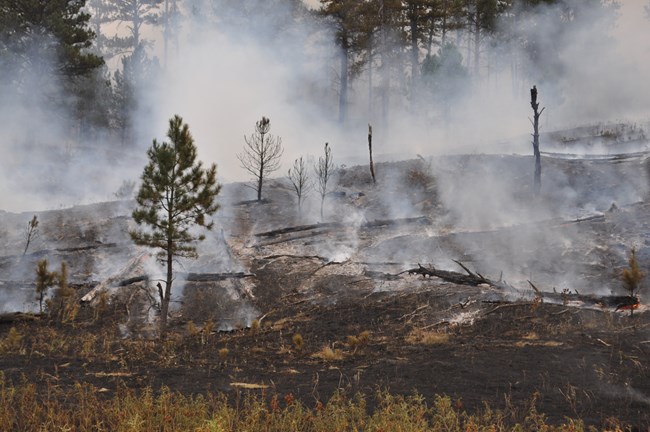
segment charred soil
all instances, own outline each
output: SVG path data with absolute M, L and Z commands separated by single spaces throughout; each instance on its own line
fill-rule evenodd
M 169 335 L 161 340 L 149 336 L 150 321 L 157 319 L 155 304 L 136 313 L 143 321 L 140 326 L 126 324 L 135 313 L 131 293 L 81 305 L 75 315 L 64 323 L 50 315 L 5 313 L 0 320 L 0 369 L 8 383 L 35 382 L 44 393 L 51 387 L 71 388 L 78 382 L 92 383 L 108 397 L 124 386 L 135 390 L 165 386 L 185 394 L 223 392 L 236 403 L 244 393 L 292 395 L 310 406 L 329 399 L 335 392 L 374 394 L 380 389 L 399 394 L 448 395 L 470 412 L 486 404 L 509 412 L 514 420 L 526 413 L 531 401 L 554 422 L 575 417 L 602 428 L 613 418 L 643 428 L 650 426 L 650 323 L 641 289 L 641 304 L 633 316 L 608 305 L 580 303 L 568 294 L 622 295 L 620 276 L 629 249 L 635 246 L 645 272 L 650 251 L 645 220 L 650 217 L 647 202 L 633 194 L 640 173 L 646 173 L 645 160 L 608 167 L 587 161 L 579 167 L 585 186 L 578 186 L 573 205 L 553 189 L 536 202 L 519 198 L 531 189 L 527 182 L 516 183 L 532 159 L 479 156 L 475 159 L 452 158 L 376 165 L 379 184 L 372 187 L 362 166 L 340 171 L 336 191 L 327 201 L 327 221 L 318 221 L 313 212 L 299 215 L 292 211 L 291 196 L 282 181 L 273 182 L 267 202 L 249 202 L 235 185 L 225 189 L 219 222 L 223 228 L 210 247 L 225 245 L 226 251 L 204 254 L 197 268 L 183 269 L 188 274 L 208 275 L 187 283 L 172 317 Z M 118 282 L 134 275 L 119 272 L 137 253 L 126 241 L 128 202 L 117 209 L 112 205 L 41 215 L 43 230 L 39 242 L 24 258 L 10 252 L 2 257 L 3 287 L 21 291 L 31 288 L 34 263 L 43 256 L 70 263 L 72 283 L 79 299 L 101 283 L 128 293 L 147 291 L 149 278 L 120 287 Z M 508 166 L 513 187 L 480 203 L 464 174 L 487 176 L 486 167 Z M 464 274 L 472 272 L 500 284 L 456 284 L 442 279 L 405 272 L 419 264 Z M 561 172 L 567 180 L 577 162 L 548 159 L 546 172 Z M 619 185 L 603 196 L 604 173 L 630 180 L 629 190 Z M 20 249 L 19 236 L 4 234 L 8 251 Z M 8 231 L 27 215 L 4 215 Z M 454 201 L 449 199 L 449 183 L 457 177 Z M 507 203 L 512 208 L 507 217 L 496 210 Z M 481 223 L 476 211 L 488 216 L 490 223 Z M 451 260 L 463 262 L 467 271 Z M 103 263 L 104 271 L 92 270 Z

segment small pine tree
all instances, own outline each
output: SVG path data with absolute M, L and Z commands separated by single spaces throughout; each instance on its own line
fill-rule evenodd
M 216 179 L 216 165 L 212 165 L 209 169 L 204 169 L 201 162 L 196 161 L 197 149 L 188 127 L 177 114 L 170 120 L 167 136 L 171 142 L 158 143 L 154 138 L 152 147 L 148 151 L 149 162 L 143 171 L 141 185 L 136 197 L 137 206 L 132 215 L 137 225 L 146 228 L 130 231 L 131 238 L 136 244 L 159 249 L 158 258 L 167 267 L 166 284 L 161 300 L 160 338 L 165 336 L 173 277 L 173 261 L 179 257 L 196 258 L 197 254 L 194 242 L 203 240 L 205 236 L 192 233 L 190 229 L 197 225 L 212 230 L 213 222 L 206 221 L 206 217 L 215 213 L 220 206 L 214 201 L 221 188 Z
M 640 283 L 645 275 L 640 269 L 636 257 L 636 252 L 634 248 L 633 247 L 628 258 L 628 267 L 623 270 L 622 276 L 624 288 L 625 288 L 631 297 L 636 297 L 638 289 L 640 288 Z M 633 316 L 633 308 L 630 308 L 630 316 Z
M 37 263 L 36 272 L 36 287 L 37 299 L 39 302 L 39 310 L 41 314 L 43 311 L 43 303 L 46 295 L 49 288 L 55 284 L 57 275 L 56 272 L 50 272 L 48 269 L 48 263 L 47 259 L 43 259 Z

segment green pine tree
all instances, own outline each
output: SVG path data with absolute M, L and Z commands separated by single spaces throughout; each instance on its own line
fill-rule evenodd
M 39 302 L 39 309 L 40 313 L 43 313 L 43 304 L 49 288 L 55 284 L 57 275 L 56 272 L 50 272 L 48 269 L 48 262 L 46 258 L 42 260 L 38 261 L 36 269 L 36 287 L 37 299 Z
M 197 150 L 187 124 L 178 115 L 170 119 L 167 135 L 170 141 L 161 143 L 154 139 L 152 147 L 148 151 L 149 162 L 145 168 L 141 178 L 142 182 L 136 198 L 137 206 L 132 215 L 135 221 L 141 228 L 130 232 L 131 237 L 136 244 L 151 247 L 159 250 L 158 254 L 159 260 L 167 266 L 166 284 L 161 301 L 160 336 L 165 337 L 173 277 L 173 262 L 176 257 L 197 258 L 195 245 L 196 241 L 204 240 L 205 236 L 192 234 L 189 229 L 197 225 L 211 230 L 214 222 L 207 222 L 205 217 L 215 213 L 219 207 L 215 200 L 222 187 L 216 182 L 216 165 L 212 165 L 209 169 L 204 169 L 201 162 L 196 160 Z
M 640 287 L 641 282 L 645 275 L 640 269 L 636 256 L 636 251 L 634 247 L 630 253 L 628 259 L 628 268 L 623 269 L 622 277 L 624 286 L 630 297 L 636 297 L 638 290 Z M 633 307 L 630 310 L 630 316 L 633 316 Z
M 0 0 L 0 52 L 4 52 L 3 58 L 0 62 L 0 66 L 12 66 L 18 70 L 22 67 L 34 69 L 34 64 L 43 58 L 54 58 L 54 63 L 48 66 L 49 70 L 42 70 L 42 74 L 54 74 L 70 79 L 80 76 L 86 76 L 103 64 L 103 59 L 89 51 L 95 37 L 94 33 L 89 27 L 90 15 L 84 12 L 85 0 L 70 1 L 66 0 L 53 0 L 49 1 L 29 0 L 18 1 Z M 20 82 L 20 76 L 15 78 Z

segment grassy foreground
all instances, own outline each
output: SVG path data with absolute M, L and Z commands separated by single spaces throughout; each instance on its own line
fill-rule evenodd
M 11 386 L 0 372 L 0 431 L 196 431 L 205 432 L 240 431 L 276 431 L 281 432 L 304 431 L 358 431 L 369 432 L 464 431 L 596 431 L 596 428 L 586 428 L 580 420 L 567 419 L 563 425 L 548 425 L 545 416 L 535 410 L 535 396 L 526 413 L 506 413 L 485 407 L 481 412 L 471 414 L 464 411 L 460 402 L 445 396 L 436 396 L 430 407 L 420 395 L 404 397 L 381 393 L 377 395 L 379 402 L 377 409 L 370 413 L 364 397 L 360 395 L 350 398 L 342 393 L 335 394 L 327 403 L 316 402 L 314 407 L 307 407 L 295 400 L 292 395 L 266 397 L 262 395 L 241 397 L 237 403 L 229 402 L 224 395 L 186 396 L 163 388 L 155 393 L 150 389 L 137 393 L 122 387 L 114 396 L 107 396 L 104 390 L 85 384 L 79 384 L 67 391 L 51 386 L 43 390 L 28 382 Z M 619 425 L 613 424 L 605 430 L 623 431 Z

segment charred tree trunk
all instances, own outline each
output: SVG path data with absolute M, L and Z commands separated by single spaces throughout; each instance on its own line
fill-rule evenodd
M 345 123 L 347 115 L 347 104 L 348 82 L 349 56 L 349 45 L 346 38 L 342 44 L 340 71 L 340 83 L 339 106 L 339 123 Z
M 533 136 L 533 147 L 535 160 L 535 164 L 533 188 L 533 194 L 536 198 L 539 194 L 541 189 L 541 157 L 539 147 L 539 118 L 544 110 L 546 108 L 539 109 L 539 104 L 537 101 L 537 95 L 538 95 L 536 86 L 535 86 L 530 90 L 531 96 L 531 106 L 533 110 L 534 117 L 532 122 L 534 131 Z
M 372 73 L 373 65 L 373 36 L 371 35 L 369 39 L 368 46 L 368 118 L 372 120 L 373 118 L 373 71 Z
M 374 167 L 372 149 L 372 127 L 369 123 L 368 128 L 368 135 L 369 157 L 369 164 L 371 176 L 372 176 L 373 184 L 377 183 L 376 182 Z

